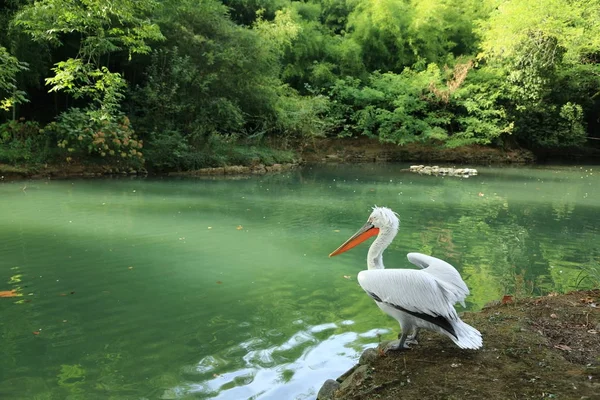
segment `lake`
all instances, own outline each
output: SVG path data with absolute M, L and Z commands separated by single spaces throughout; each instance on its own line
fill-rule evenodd
M 0 298 L 0 399 L 313 399 L 324 380 L 337 377 L 356 362 L 361 352 L 383 340 L 395 338 L 399 329 L 396 322 L 382 313 L 357 284 L 356 274 L 366 267 L 367 243 L 330 260 L 327 255 L 364 224 L 373 205 L 388 206 L 400 214 L 400 232 L 384 256 L 386 267 L 411 268 L 405 254 L 414 251 L 435 255 L 455 265 L 471 289 L 466 308 L 475 311 L 504 294 L 530 296 L 590 287 L 600 283 L 600 166 L 564 166 L 479 168 L 479 175 L 468 178 L 422 176 L 403 171 L 403 164 L 309 166 L 286 174 L 238 178 L 141 178 L 14 181 L 0 183 L 0 292 L 8 296 Z

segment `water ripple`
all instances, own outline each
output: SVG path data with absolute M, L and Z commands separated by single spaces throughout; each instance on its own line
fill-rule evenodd
M 243 348 L 249 351 L 242 357 L 245 364 L 243 368 L 220 374 L 213 374 L 210 378 L 198 383 L 190 383 L 165 390 L 161 399 L 175 399 L 188 394 L 203 395 L 214 400 L 267 399 L 295 399 L 300 400 L 314 398 L 321 383 L 328 377 L 339 376 L 353 365 L 363 350 L 374 345 L 362 343 L 364 338 L 374 338 L 389 331 L 385 329 L 373 329 L 363 333 L 349 332 L 334 334 L 319 342 L 312 334 L 354 324 L 350 319 L 339 323 L 328 323 L 311 326 L 294 334 L 283 344 L 267 348 L 250 350 L 263 342 L 255 339 L 240 343 L 235 349 Z M 223 366 L 223 361 L 215 356 L 203 357 L 196 367 L 196 371 L 205 374 L 217 370 Z M 274 353 L 287 351 L 299 347 L 303 348 L 301 354 L 289 363 L 274 359 Z

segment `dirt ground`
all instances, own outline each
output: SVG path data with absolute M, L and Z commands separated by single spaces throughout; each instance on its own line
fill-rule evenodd
M 477 351 L 460 350 L 446 336 L 423 331 L 418 345 L 409 350 L 389 353 L 385 358 L 371 350 L 371 360 L 364 361 L 368 354 L 363 354 L 363 365 L 355 369 L 353 375 L 341 376 L 342 385 L 333 395 L 334 399 L 352 400 L 443 399 L 542 399 L 546 398 L 567 399 L 600 399 L 600 290 L 515 300 L 508 298 L 477 313 L 466 313 L 462 319 L 482 332 L 485 347 Z

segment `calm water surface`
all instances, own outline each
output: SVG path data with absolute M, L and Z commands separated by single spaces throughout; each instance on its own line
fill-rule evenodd
M 475 310 L 504 293 L 526 295 L 568 290 L 599 284 L 600 167 L 480 168 L 480 175 L 468 179 L 421 176 L 401 171 L 401 165 L 364 165 L 308 168 L 288 174 L 237 179 L 137 179 L 0 182 L 0 292 L 14 290 L 22 297 L 0 297 L 0 399 L 313 399 L 321 383 L 351 367 L 362 350 L 397 335 L 397 324 L 381 312 L 357 285 L 356 274 L 365 267 L 366 244 L 331 260 L 326 256 L 363 224 L 374 204 L 391 207 L 401 215 L 401 230 L 385 256 L 387 267 L 410 268 L 404 254 L 416 250 L 449 260 L 459 269 L 472 291 L 467 308 Z

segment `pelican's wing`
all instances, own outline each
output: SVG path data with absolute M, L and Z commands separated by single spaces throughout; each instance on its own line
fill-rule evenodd
M 419 253 L 409 253 L 407 257 L 410 262 L 415 265 L 425 269 L 422 270 L 428 273 L 449 286 L 449 288 L 453 293 L 456 299 L 455 302 L 460 302 L 464 308 L 465 305 L 464 300 L 470 293 L 468 288 L 457 270 L 450 264 L 443 260 L 434 257 Z
M 454 294 L 444 285 L 431 275 L 419 270 L 382 269 L 361 271 L 358 276 L 358 281 L 362 288 L 375 300 L 411 314 L 427 320 L 433 317 L 442 317 L 453 320 L 458 318 L 454 306 Z

